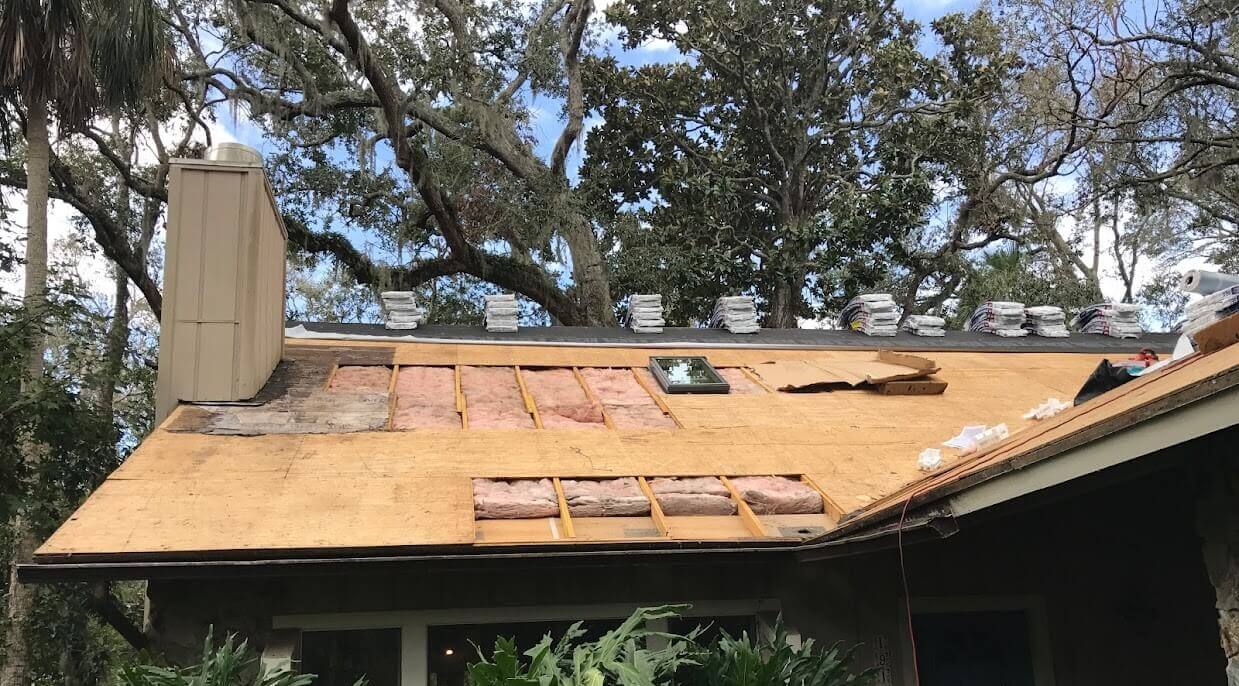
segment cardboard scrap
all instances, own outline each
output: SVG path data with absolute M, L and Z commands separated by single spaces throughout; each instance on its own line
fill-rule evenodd
M 1203 354 L 1207 354 L 1228 346 L 1239 341 L 1239 312 L 1197 331 L 1192 337 L 1196 344 L 1198 351 Z
M 821 392 L 844 388 L 871 387 L 888 394 L 931 394 L 944 392 L 947 383 L 930 377 L 941 369 L 934 361 L 919 356 L 882 350 L 878 351 L 874 359 L 856 361 L 834 360 L 827 361 L 787 360 L 767 362 L 756 365 L 753 370 L 770 385 L 780 391 L 802 393 Z M 926 380 L 918 384 L 896 383 L 922 379 Z

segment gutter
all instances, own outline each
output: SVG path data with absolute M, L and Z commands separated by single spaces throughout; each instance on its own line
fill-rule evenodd
M 130 560 L 65 561 L 17 564 L 17 579 L 23 583 L 101 580 L 130 580 L 241 577 L 264 577 L 387 572 L 416 567 L 420 570 L 486 566 L 506 567 L 518 563 L 560 567 L 614 562 L 619 557 L 625 562 L 695 563 L 729 563 L 784 560 L 809 561 L 863 554 L 895 545 L 894 529 L 888 527 L 845 539 L 806 546 L 804 542 L 777 541 L 767 545 L 723 545 L 707 542 L 703 545 L 671 547 L 602 548 L 567 544 L 548 550 L 546 546 L 496 549 L 478 546 L 414 554 L 363 554 L 335 556 L 235 559 L 163 560 L 134 561 Z M 939 539 L 951 534 L 955 530 L 936 516 L 906 522 L 903 528 L 905 543 Z M 811 556 L 792 555 L 803 551 L 813 551 Z

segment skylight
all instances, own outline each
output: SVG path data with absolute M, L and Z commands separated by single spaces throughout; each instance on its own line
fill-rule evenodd
M 730 392 L 730 385 L 713 367 L 704 356 L 685 356 L 683 357 L 651 357 L 649 365 L 650 370 L 666 393 L 707 393 L 724 394 Z

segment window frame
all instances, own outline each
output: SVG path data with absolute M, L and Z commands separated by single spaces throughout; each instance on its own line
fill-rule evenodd
M 730 394 L 730 385 L 722 376 L 706 356 L 698 355 L 654 355 L 649 357 L 648 369 L 658 382 L 663 392 L 669 394 Z M 714 382 L 677 384 L 672 382 L 657 360 L 700 360 L 719 381 Z
M 573 605 L 554 605 L 507 607 L 458 608 L 423 610 L 300 614 L 278 615 L 272 617 L 272 628 L 276 630 L 317 631 L 342 631 L 362 629 L 399 629 L 401 633 L 400 648 L 401 686 L 429 686 L 429 666 L 428 641 L 430 627 L 466 624 L 497 624 L 522 622 L 623 619 L 639 607 L 657 606 L 659 602 Z M 761 631 L 773 625 L 775 619 L 781 612 L 781 604 L 775 599 L 749 599 L 751 600 L 689 601 L 692 605 L 682 616 L 689 617 L 753 615 Z M 653 630 L 666 630 L 666 620 L 656 620 L 650 624 Z M 789 630 L 790 638 L 797 642 L 800 637 Z
M 1048 620 L 1044 597 L 1039 595 L 1019 595 L 1015 596 L 930 596 L 910 598 L 911 614 L 953 613 L 958 614 L 977 612 L 1008 611 L 1020 611 L 1026 614 L 1028 621 L 1029 646 L 1035 686 L 1055 686 L 1053 657 Z M 907 608 L 901 602 L 899 611 L 901 622 L 900 639 L 902 672 L 903 677 L 900 681 L 908 686 L 914 686 L 915 667 L 908 632 L 910 621 Z

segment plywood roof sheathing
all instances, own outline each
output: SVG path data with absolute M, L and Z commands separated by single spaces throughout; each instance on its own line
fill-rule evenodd
M 514 366 L 514 371 L 517 382 L 524 401 L 527 412 L 532 416 L 536 429 L 543 429 L 544 427 L 534 400 L 527 389 L 522 376 L 521 369 L 519 366 Z
M 552 479 L 557 497 L 564 537 L 571 538 L 575 538 L 575 530 L 559 476 Z
M 640 367 L 630 367 L 631 370 L 637 382 L 651 397 L 665 415 L 666 415 L 675 423 L 678 428 L 684 428 L 684 424 L 679 420 L 671 410 L 662 397 L 653 389 L 649 385 L 642 375 Z
M 643 492 L 650 501 L 651 509 L 651 517 L 662 536 L 666 537 L 670 537 L 671 533 L 669 525 L 656 497 L 644 476 L 638 476 L 638 483 Z
M 737 512 L 747 528 L 756 537 L 765 537 L 766 533 L 765 528 L 750 507 L 727 477 L 723 476 L 718 476 L 720 480 L 729 491 L 737 505 Z
M 590 401 L 598 405 L 602 414 L 605 426 L 609 429 L 615 430 L 615 426 L 606 407 L 588 384 L 578 368 L 574 366 L 573 371 L 575 377 Z
M 753 370 L 748 367 L 740 367 L 743 374 L 751 381 L 758 385 L 766 391 L 770 393 L 775 393 L 776 391 L 757 375 Z
M 844 513 L 841 507 L 811 478 L 807 475 L 801 475 L 801 481 L 812 488 L 820 494 L 823 500 L 825 513 L 836 523 L 843 517 Z
M 467 430 L 469 427 L 467 407 L 461 384 L 461 365 L 454 365 L 455 379 L 456 407 L 461 416 L 462 430 Z

